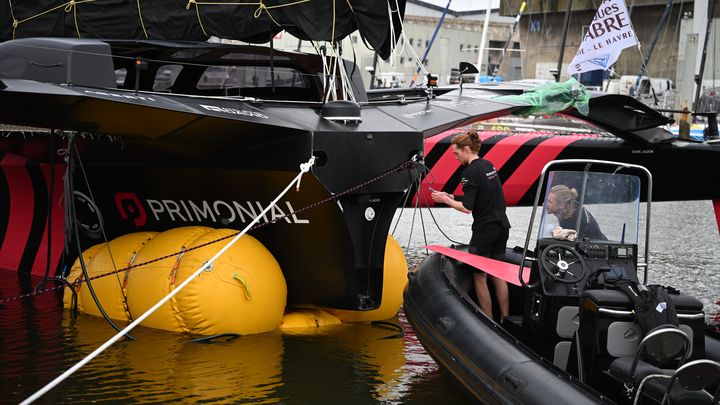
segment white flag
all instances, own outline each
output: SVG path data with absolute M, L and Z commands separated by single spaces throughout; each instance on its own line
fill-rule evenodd
M 634 46 L 638 43 L 630 20 L 624 0 L 605 0 L 598 9 L 594 18 L 574 58 L 568 67 L 568 74 L 571 75 L 589 71 L 601 69 L 606 70 L 617 61 L 622 50 L 629 47 Z

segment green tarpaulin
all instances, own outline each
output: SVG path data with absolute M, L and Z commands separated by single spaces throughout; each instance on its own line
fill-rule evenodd
M 583 115 L 589 114 L 589 104 L 590 94 L 583 85 L 573 78 L 563 83 L 550 83 L 541 85 L 534 89 L 519 95 L 500 96 L 494 99 L 514 104 L 527 106 L 527 108 L 522 109 L 514 114 L 523 116 L 534 115 L 547 115 L 566 110 L 572 106 Z

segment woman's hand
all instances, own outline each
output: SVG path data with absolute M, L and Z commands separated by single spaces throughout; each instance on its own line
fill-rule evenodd
M 453 201 L 455 197 L 445 192 L 434 191 L 431 193 L 431 197 L 434 202 L 439 203 L 448 204 L 449 201 Z

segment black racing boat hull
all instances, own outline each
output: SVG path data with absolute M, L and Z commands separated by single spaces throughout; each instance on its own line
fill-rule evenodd
M 471 274 L 454 261 L 436 253 L 422 262 L 416 272 L 410 274 L 409 284 L 404 293 L 404 312 L 418 337 L 427 351 L 468 393 L 470 397 L 484 403 L 513 404 L 566 404 L 613 403 L 607 398 L 583 385 L 568 374 L 537 355 L 494 322 L 483 315 L 467 294 L 462 293 L 471 282 Z
M 375 134 L 370 147 L 364 134 L 345 134 L 343 147 L 333 145 L 324 134 L 302 136 L 263 150 L 247 150 L 243 143 L 219 142 L 216 134 L 209 133 L 197 142 L 163 142 L 141 139 L 121 139 L 100 135 L 76 138 L 75 145 L 78 151 L 72 172 L 74 187 L 73 192 L 83 249 L 133 232 L 158 231 L 187 226 L 204 226 L 242 230 L 299 174 L 301 162 L 316 152 L 324 155 L 302 179 L 299 190 L 291 189 L 249 233 L 266 246 L 279 263 L 290 286 L 288 300 L 292 303 L 309 303 L 344 309 L 372 309 L 380 305 L 385 242 L 394 212 L 417 173 L 410 164 L 396 171 L 392 170 L 410 159 L 408 154 L 421 148 L 421 136 L 399 136 Z M 67 135 L 56 136 L 46 132 L 8 131 L 0 142 L 0 252 L 0 268 L 40 276 L 45 273 L 49 251 L 51 275 L 72 264 L 76 247 L 74 241 L 63 259 L 65 217 L 63 212 L 64 178 L 68 165 L 58 157 L 51 163 L 52 155 L 67 147 Z M 368 149 L 364 165 L 348 175 L 347 144 L 355 151 Z

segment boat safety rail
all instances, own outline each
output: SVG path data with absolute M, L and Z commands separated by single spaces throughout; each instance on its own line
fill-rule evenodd
M 60 285 L 37 290 L 30 293 L 4 298 L 0 298 L 0 305 L 61 289 L 67 286 L 74 288 L 82 283 L 109 276 L 122 272 L 128 272 L 144 266 L 170 258 L 220 242 L 235 237 L 242 232 L 238 232 L 189 248 L 184 248 L 180 251 L 169 254 L 143 262 L 130 265 L 126 267 L 101 274 L 93 276 L 87 279 L 77 279 L 71 282 L 64 282 Z M 247 231 L 255 230 L 277 222 L 289 217 L 312 209 L 316 207 L 339 198 L 353 192 L 382 179 L 394 173 L 407 169 L 413 165 L 418 163 L 419 158 L 416 156 L 389 170 L 338 193 L 294 211 L 288 213 L 284 215 L 275 217 L 270 221 L 259 224 L 254 224 Z M 298 189 L 301 181 L 299 179 L 290 184 L 295 184 Z M 307 165 L 308 171 L 311 165 L 310 161 L 300 166 Z M 266 209 L 270 209 L 275 203 L 269 205 Z M 263 217 L 259 214 L 257 218 Z

